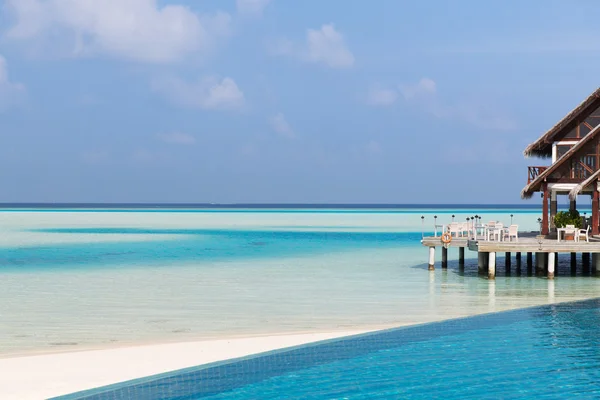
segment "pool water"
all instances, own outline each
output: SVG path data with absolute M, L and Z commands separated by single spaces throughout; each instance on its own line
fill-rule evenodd
M 393 398 L 412 399 L 442 398 L 446 399 L 569 398 L 600 398 L 600 299 L 576 302 L 557 304 L 477 316 L 384 331 L 324 342 L 211 365 L 192 368 L 62 397 L 63 400 L 82 399 L 112 400 L 121 399 L 385 399 Z

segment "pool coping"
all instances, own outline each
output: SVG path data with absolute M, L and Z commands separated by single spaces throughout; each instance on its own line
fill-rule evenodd
M 258 362 L 262 359 L 289 354 L 300 353 L 298 357 L 307 357 L 307 351 L 316 348 L 326 349 L 329 345 L 331 351 L 342 344 L 354 341 L 362 341 L 369 346 L 370 340 L 390 336 L 401 335 L 396 339 L 401 339 L 396 346 L 417 341 L 428 340 L 432 338 L 457 334 L 473 328 L 466 328 L 464 323 L 468 320 L 470 324 L 477 321 L 482 322 L 476 329 L 483 329 L 501 324 L 509 324 L 532 318 L 531 312 L 537 310 L 551 310 L 557 308 L 564 308 L 577 304 L 584 306 L 588 304 L 600 304 L 600 297 L 588 299 L 540 305 L 509 310 L 486 313 L 437 321 L 397 327 L 308 343 L 229 359 L 166 372 L 134 379 L 54 397 L 48 400 L 79 400 L 114 392 L 135 386 L 143 385 L 155 381 L 167 380 L 180 376 L 197 373 L 203 373 L 210 374 L 211 370 L 215 372 L 222 368 L 234 369 L 245 363 Z M 231 383 L 226 390 L 216 391 L 210 391 L 198 397 L 204 397 L 220 393 L 255 382 L 267 379 L 271 376 L 267 371 L 263 371 L 263 377 L 253 379 L 249 382 L 243 382 Z M 351 355 L 341 358 L 328 359 L 321 351 L 318 356 L 324 357 L 320 362 L 316 362 L 312 365 L 319 365 L 324 363 L 354 357 Z M 409 337 L 423 330 L 429 330 L 429 336 L 418 339 Z M 381 345 L 385 340 L 378 340 L 382 343 L 370 343 L 380 350 L 386 347 Z M 357 353 L 368 353 L 376 350 L 363 349 Z M 288 372 L 302 368 L 290 366 Z M 431 329 L 440 326 L 450 329 Z M 276 368 L 273 364 L 270 371 Z

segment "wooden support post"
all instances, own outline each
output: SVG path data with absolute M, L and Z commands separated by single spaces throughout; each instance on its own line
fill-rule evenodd
M 571 270 L 571 274 L 574 275 L 576 274 L 577 258 L 577 254 L 575 253 L 571 253 L 570 262 Z
M 590 253 L 585 252 L 583 253 L 582 254 L 582 272 L 585 274 L 589 274 L 590 272 Z
M 536 275 L 542 274 L 545 268 L 545 253 L 537 252 L 536 253 Z
M 555 263 L 556 269 L 558 268 L 558 264 L 559 260 L 558 252 L 556 252 L 555 255 Z
M 490 279 L 495 279 L 496 271 L 496 253 L 494 252 L 490 252 L 489 255 L 488 277 Z
M 505 252 L 505 265 L 507 269 L 510 269 L 511 265 L 511 252 Z
M 485 253 L 483 252 L 478 252 L 478 272 L 479 274 L 483 274 L 485 271 L 485 262 L 484 257 L 485 259 Z
M 521 252 L 517 252 L 515 258 L 516 256 L 516 270 L 517 274 L 521 275 L 521 263 L 522 265 L 521 256 Z
M 447 269 L 448 265 L 448 250 L 446 247 L 442 246 L 442 267 L 443 269 Z
M 533 264 L 533 257 L 532 252 L 527 252 L 526 259 L 528 269 L 529 268 L 531 268 Z
M 550 222 L 549 220 L 551 232 L 552 231 L 553 233 L 556 229 L 556 228 L 554 224 L 554 217 L 556 216 L 557 212 L 557 195 L 555 191 L 551 191 L 550 206 Z
M 433 271 L 435 268 L 434 264 L 435 262 L 435 247 L 431 246 L 433 247 L 429 247 L 429 261 L 428 270 Z
M 459 247 L 459 265 L 463 266 L 464 268 L 465 258 L 465 248 L 463 247 Z
M 595 275 L 598 271 L 600 271 L 600 254 L 598 253 L 592 253 L 592 270 Z
M 549 233 L 549 217 L 548 213 L 549 213 L 548 207 L 549 203 L 549 191 L 547 185 L 547 183 L 543 183 L 542 187 L 543 193 L 543 206 L 542 225 L 542 229 L 541 234 L 544 235 L 548 235 Z
M 548 276 L 547 274 L 548 279 L 554 279 L 555 273 L 555 253 L 549 253 L 548 258 Z
M 600 194 L 596 188 L 593 193 L 592 200 L 592 227 L 591 231 L 592 235 L 596 235 L 600 234 L 600 230 L 599 205 Z

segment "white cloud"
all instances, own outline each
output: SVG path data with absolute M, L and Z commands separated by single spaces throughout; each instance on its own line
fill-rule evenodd
M 196 138 L 189 134 L 178 132 L 171 132 L 169 133 L 163 133 L 156 135 L 160 140 L 166 143 L 174 144 L 189 145 L 196 143 Z
M 5 58 L 0 55 L 0 110 L 5 109 L 22 101 L 26 93 L 26 90 L 24 85 L 20 83 L 11 81 L 8 74 L 8 66 Z
M 338 32 L 332 24 L 325 24 L 319 30 L 311 29 L 307 29 L 306 39 L 306 43 L 301 45 L 297 45 L 286 39 L 279 41 L 272 49 L 275 54 L 296 57 L 307 62 L 323 64 L 331 68 L 348 68 L 353 66 L 355 61 L 354 56 L 348 47 L 342 34 Z
M 367 97 L 367 104 L 375 106 L 388 106 L 393 104 L 397 101 L 398 95 L 397 91 L 393 89 L 383 88 L 374 86 L 369 89 Z
M 271 0 L 237 0 L 236 5 L 238 13 L 245 15 L 256 16 L 261 15 L 265 7 L 269 4 Z
M 284 113 L 279 113 L 269 119 L 269 122 L 274 131 L 280 135 L 289 138 L 295 137 L 295 133 L 285 118 Z
M 516 129 L 516 124 L 511 118 L 504 115 L 480 102 L 478 103 L 459 101 L 455 103 L 446 103 L 439 96 L 436 82 L 428 78 L 424 78 L 415 84 L 400 86 L 400 91 L 407 102 L 416 106 L 431 114 L 437 118 L 458 120 L 482 129 L 503 131 Z
M 417 99 L 430 96 L 435 95 L 437 91 L 437 87 L 436 83 L 432 79 L 426 78 L 422 78 L 418 83 L 410 85 L 404 85 L 400 86 L 400 90 L 403 95 L 406 99 Z
M 68 41 L 72 55 L 87 56 L 103 54 L 121 58 L 145 62 L 164 63 L 178 61 L 187 55 L 208 49 L 216 37 L 229 32 L 230 16 L 224 12 L 209 16 L 201 16 L 193 12 L 187 7 L 179 5 L 168 5 L 160 7 L 155 0 L 7 0 L 8 7 L 14 17 L 14 24 L 6 35 L 9 39 L 43 42 L 41 46 L 55 48 L 57 43 L 64 39 Z
M 163 94 L 171 101 L 176 104 L 187 107 L 201 109 L 237 109 L 244 105 L 244 95 L 233 79 L 226 77 L 221 79 L 214 77 L 207 77 L 194 82 L 187 82 L 178 78 L 170 78 L 153 81 L 153 89 L 158 92 Z

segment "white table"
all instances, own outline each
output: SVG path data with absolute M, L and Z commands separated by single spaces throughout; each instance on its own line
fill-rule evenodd
M 561 240 L 561 235 L 563 232 L 566 236 L 567 233 L 573 233 L 574 237 L 574 241 L 578 242 L 578 238 L 577 229 L 575 228 L 557 228 L 557 241 L 560 242 Z

